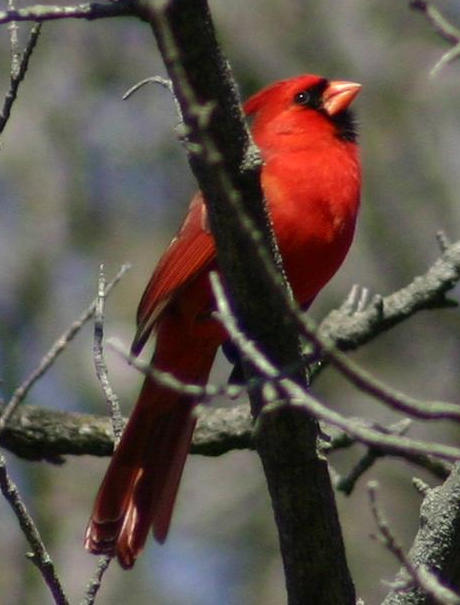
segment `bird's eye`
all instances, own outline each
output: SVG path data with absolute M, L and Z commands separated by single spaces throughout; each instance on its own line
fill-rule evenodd
M 294 96 L 294 102 L 297 104 L 305 106 L 310 104 L 311 99 L 310 95 L 308 91 L 303 91 L 298 93 Z
M 317 110 L 321 110 L 323 103 L 323 94 L 328 85 L 328 81 L 325 79 L 320 79 L 315 85 L 310 87 L 295 94 L 293 100 L 295 104 L 312 109 Z

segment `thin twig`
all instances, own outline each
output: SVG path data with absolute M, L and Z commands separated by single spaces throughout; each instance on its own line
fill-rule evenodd
M 443 584 L 441 582 L 434 573 L 423 566 L 416 567 L 406 555 L 403 549 L 393 534 L 385 517 L 378 504 L 377 497 L 377 493 L 379 486 L 377 481 L 368 482 L 368 492 L 371 511 L 374 517 L 379 533 L 378 537 L 382 543 L 396 558 L 404 567 L 408 577 L 398 582 L 398 586 L 393 586 L 393 590 L 399 591 L 403 591 L 415 585 L 422 589 L 436 603 L 440 605 L 460 605 L 460 596 Z
M 446 292 L 457 284 L 460 277 L 460 242 L 456 242 L 444 249 L 442 256 L 434 263 L 424 275 L 414 278 L 411 283 L 388 297 L 383 298 L 375 298 L 368 309 L 359 311 L 349 316 L 357 296 L 355 288 L 346 303 L 343 309 L 331 314 L 318 329 L 312 320 L 300 311 L 292 301 L 287 301 L 287 305 L 299 328 L 309 341 L 326 356 L 328 361 L 356 386 L 382 402 L 397 410 L 415 417 L 426 419 L 445 419 L 460 420 L 460 405 L 439 401 L 422 401 L 406 395 L 373 377 L 340 351 L 339 347 L 345 349 L 352 349 L 369 340 L 371 334 L 377 334 L 401 321 L 411 315 L 417 310 L 430 308 L 436 305 L 453 306 L 445 297 Z M 334 335 L 334 324 L 337 328 Z M 443 243 L 448 243 L 444 237 Z
M 347 495 L 351 494 L 359 478 L 373 466 L 377 459 L 378 459 L 385 455 L 381 451 L 374 448 L 368 448 L 365 454 L 358 461 L 347 474 L 346 476 L 337 476 L 334 482 L 334 485 L 337 490 L 342 492 Z
M 126 91 L 122 98 L 124 100 L 128 99 L 136 92 L 141 88 L 147 84 L 158 84 L 169 90 L 170 93 L 174 95 L 174 92 L 171 80 L 167 78 L 160 76 L 153 76 L 144 79 L 138 82 Z
M 235 399 L 239 397 L 244 393 L 253 389 L 261 388 L 266 390 L 265 397 L 269 397 L 268 389 L 270 385 L 264 377 L 254 378 L 242 385 L 236 384 L 225 384 L 217 385 L 209 383 L 205 385 L 201 385 L 193 383 L 184 382 L 175 377 L 172 373 L 161 370 L 153 366 L 151 362 L 145 362 L 134 356 L 117 338 L 110 338 L 107 342 L 108 347 L 110 348 L 123 358 L 126 362 L 144 375 L 149 377 L 160 385 L 165 387 L 180 394 L 189 396 L 195 399 L 199 399 L 201 403 L 207 403 L 214 398 L 220 396 L 224 396 L 230 399 Z M 288 368 L 275 379 L 279 380 L 283 377 L 291 374 L 291 370 Z M 253 343 L 246 339 L 243 346 L 253 347 Z M 298 365 L 292 371 L 298 370 Z
M 363 455 L 345 476 L 339 477 L 335 480 L 335 488 L 347 495 L 351 494 L 357 482 L 365 472 L 371 468 L 378 459 L 385 456 L 385 452 L 379 449 L 373 448 L 368 448 L 364 455 Z M 384 434 L 397 435 L 395 436 L 405 435 L 409 429 L 412 421 L 408 419 L 404 419 L 388 427 L 378 427 L 374 425 L 377 430 L 381 430 Z
M 102 579 L 104 575 L 110 564 L 112 557 L 108 556 L 103 556 L 99 558 L 97 566 L 93 576 L 88 585 L 83 600 L 81 601 L 81 605 L 93 605 L 97 596 L 99 590 L 101 586 Z
M 40 22 L 52 20 L 76 18 L 91 20 L 104 18 L 135 15 L 131 0 L 117 0 L 117 2 L 107 3 L 95 2 L 85 3 L 77 5 L 64 7 L 58 6 L 36 5 L 14 10 L 0 11 L 0 24 L 16 21 L 31 21 Z
M 17 518 L 23 532 L 33 551 L 26 556 L 35 564 L 40 571 L 53 596 L 54 602 L 58 605 L 68 605 L 68 601 L 65 595 L 59 579 L 56 573 L 53 562 L 45 547 L 38 530 L 33 520 L 29 514 L 25 506 L 15 485 L 8 476 L 4 457 L 0 454 L 0 488 L 5 498 L 10 505 Z
M 455 46 L 453 47 L 445 53 L 442 56 L 435 65 L 431 68 L 430 73 L 430 77 L 434 77 L 448 64 L 460 57 L 460 42 Z
M 430 420 L 449 419 L 460 423 L 460 405 L 442 401 L 420 400 L 405 394 L 391 387 L 373 376 L 323 338 L 318 335 L 318 329 L 314 321 L 305 315 L 301 316 L 296 312 L 299 325 L 302 329 L 303 334 L 317 347 L 322 350 L 323 354 L 338 371 L 359 389 L 375 398 L 380 402 L 386 404 L 394 409 L 417 418 Z
M 171 94 L 173 98 L 176 112 L 179 122 L 175 129 L 181 141 L 184 142 L 184 127 L 181 108 L 177 98 L 174 93 L 173 83 L 170 79 L 159 76 L 153 76 L 144 79 L 131 87 L 123 96 L 123 100 L 127 100 L 136 92 L 147 84 L 158 84 L 168 90 Z
M 429 455 L 417 455 L 407 453 L 403 454 L 391 454 L 394 456 L 399 456 L 408 462 L 423 469 L 428 471 L 436 477 L 443 480 L 447 478 L 452 469 L 452 465 Z M 327 456 L 335 451 L 355 446 L 356 440 L 350 437 L 347 433 L 341 432 L 337 432 L 329 441 L 321 445 Z M 357 469 L 352 469 L 346 477 L 336 479 L 336 489 L 343 489 L 342 482 L 345 484 L 345 493 L 349 493 L 348 488 L 348 482 L 352 480 L 356 481 L 357 477 Z M 377 431 L 386 434 L 394 434 L 394 428 L 402 423 L 397 423 L 389 427 L 383 427 L 375 423 L 367 424 Z M 363 470 L 367 470 L 367 466 L 366 454 L 357 465 L 363 465 Z M 377 450 L 381 456 L 387 456 L 388 452 Z M 332 427 L 325 427 L 325 432 L 329 433 Z M 401 422 L 407 422 L 407 419 Z
M 124 426 L 124 422 L 122 417 L 118 398 L 111 387 L 108 375 L 108 371 L 104 356 L 103 346 L 104 336 L 104 305 L 106 294 L 106 285 L 103 266 L 101 264 L 99 273 L 98 286 L 98 293 L 95 314 L 93 352 L 96 374 L 104 393 L 109 410 L 113 428 L 115 442 L 115 446 L 119 443 Z
M 148 376 L 161 385 L 180 394 L 190 396 L 203 402 L 218 396 L 226 396 L 233 400 L 238 397 L 246 390 L 246 386 L 244 387 L 237 385 L 214 385 L 212 384 L 202 385 L 186 383 L 178 379 L 171 373 L 156 368 L 150 364 L 136 358 L 116 339 L 111 338 L 107 342 L 108 346 L 118 354 L 136 369 L 146 376 Z
M 11 39 L 12 53 L 11 66 L 10 87 L 5 97 L 1 114 L 0 115 L 0 133 L 2 133 L 10 117 L 12 108 L 17 97 L 19 87 L 27 72 L 30 58 L 34 50 L 40 34 L 41 24 L 37 24 L 32 27 L 27 45 L 21 57 L 17 49 L 17 30 L 11 31 Z M 16 24 L 12 21 L 11 27 Z
M 444 39 L 452 44 L 457 44 L 460 40 L 460 30 L 451 24 L 431 2 L 423 0 L 412 0 L 408 3 L 412 9 L 422 12 L 426 17 L 436 32 Z
M 381 449 L 375 448 L 368 448 L 364 454 L 345 476 L 337 476 L 334 482 L 336 488 L 347 495 L 350 495 L 361 476 L 371 468 L 376 461 L 381 458 L 387 456 L 387 452 Z M 448 463 L 428 455 L 415 455 L 407 453 L 400 457 L 409 462 L 430 472 L 435 476 L 443 480 L 447 478 L 452 469 L 452 465 Z M 373 423 L 369 425 L 374 429 L 385 434 L 395 435 L 397 436 L 406 434 L 412 423 L 410 419 L 404 419 L 388 427 L 383 427 Z M 355 443 L 355 440 L 349 438 L 344 440 L 343 436 L 341 439 L 333 439 L 331 443 L 326 445 L 324 449 L 327 454 L 341 447 L 349 447 Z
M 94 315 L 96 308 L 97 300 L 94 300 L 84 312 L 80 316 L 55 342 L 41 360 L 38 366 L 24 381 L 14 392 L 6 406 L 3 409 L 0 419 L 0 432 L 3 430 L 7 421 L 18 405 L 26 396 L 29 391 L 34 384 L 49 368 L 87 321 Z M 130 264 L 124 264 L 120 269 L 117 274 L 108 285 L 106 289 L 106 296 L 120 280 L 130 267 Z

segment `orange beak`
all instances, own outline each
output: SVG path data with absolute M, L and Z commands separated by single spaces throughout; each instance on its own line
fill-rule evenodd
M 323 106 L 328 115 L 333 116 L 343 111 L 348 107 L 358 94 L 362 87 L 359 83 L 344 81 L 331 81 L 323 94 Z

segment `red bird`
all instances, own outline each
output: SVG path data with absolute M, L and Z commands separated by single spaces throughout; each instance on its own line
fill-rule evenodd
M 315 75 L 304 75 L 275 83 L 249 98 L 244 105 L 246 115 L 253 117 L 252 133 L 263 157 L 261 181 L 284 262 L 284 267 L 299 305 L 307 306 L 339 268 L 351 244 L 360 200 L 361 172 L 355 125 L 348 107 L 362 88 L 357 82 L 331 81 Z M 144 545 L 150 526 L 160 544 L 166 539 L 177 491 L 196 421 L 192 414 L 194 401 L 146 378 L 134 409 L 99 490 L 86 534 L 85 546 L 91 553 L 116 555 L 122 567 L 131 568 Z M 193 199 L 182 227 L 162 257 L 147 286 L 140 303 L 137 316 L 138 329 L 132 346 L 133 353 L 138 355 L 153 330 L 157 337 L 152 363 L 155 367 L 172 373 L 185 383 L 206 384 L 218 347 L 227 340 L 225 331 L 210 315 L 214 305 L 209 283 L 209 271 L 217 269 L 215 243 L 208 226 L 206 207 L 199 192 Z

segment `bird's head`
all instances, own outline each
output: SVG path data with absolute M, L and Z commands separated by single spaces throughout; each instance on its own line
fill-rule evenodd
M 354 142 L 356 138 L 356 125 L 349 107 L 361 89 L 361 84 L 347 81 L 334 81 L 315 75 L 304 75 L 277 82 L 267 87 L 248 99 L 244 105 L 245 114 L 253 118 L 252 131 L 257 144 L 262 148 L 268 148 L 272 145 L 296 144 L 314 144 L 319 140 L 332 136 L 347 142 Z

